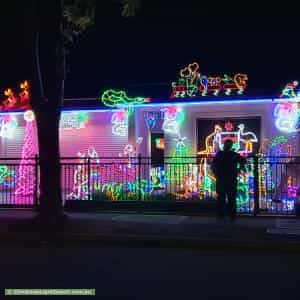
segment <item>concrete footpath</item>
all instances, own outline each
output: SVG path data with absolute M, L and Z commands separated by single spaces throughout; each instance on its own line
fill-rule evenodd
M 214 216 L 196 216 L 149 214 L 101 213 L 66 213 L 68 219 L 62 228 L 55 232 L 46 232 L 33 225 L 31 221 L 37 213 L 27 210 L 0 210 L 0 241 L 5 242 L 71 242 L 91 242 L 115 244 L 129 246 L 133 245 L 159 247 L 218 248 L 231 248 L 282 251 L 300 252 L 300 220 L 295 218 L 257 217 L 239 216 L 233 225 L 229 220 L 221 224 Z

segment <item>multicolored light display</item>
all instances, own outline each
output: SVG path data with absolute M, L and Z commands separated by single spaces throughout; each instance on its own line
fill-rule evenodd
M 18 109 L 30 109 L 30 101 L 29 103 L 30 98 L 29 81 L 25 81 L 20 84 L 20 91 L 17 93 L 12 90 L 14 89 L 9 88 L 3 92 L 6 97 L 4 100 L 0 101 L 0 111 L 10 111 Z
M 202 96 L 212 95 L 217 96 L 219 95 L 221 91 L 224 91 L 225 95 L 229 95 L 233 92 L 236 92 L 238 94 L 242 94 L 247 86 L 247 82 L 248 78 L 246 74 L 237 73 L 233 76 L 223 75 L 223 77 L 219 76 L 207 76 L 199 73 L 199 64 L 195 62 L 180 70 L 178 82 L 173 82 L 172 85 L 173 90 L 170 98 L 180 98 Z
M 233 142 L 233 149 L 239 153 L 248 154 L 253 152 L 253 143 L 257 143 L 258 141 L 257 135 L 253 132 L 249 131 L 245 132 L 245 125 L 241 123 L 237 127 L 238 129 L 234 131 L 234 125 L 230 122 L 226 122 L 224 126 L 225 128 L 225 132 L 221 126 L 222 125 L 216 124 L 214 127 L 214 131 L 207 136 L 205 140 L 205 149 L 198 152 L 199 155 L 215 154 L 219 150 L 223 149 L 223 144 L 226 139 L 231 139 Z
M 2 185 L 6 187 L 14 187 L 15 183 L 16 183 L 17 177 L 14 170 L 10 170 L 6 165 L 0 165 L 0 185 Z
M 299 81 L 294 81 L 290 83 L 288 83 L 286 84 L 282 91 L 280 95 L 280 98 L 294 98 L 300 96 L 300 94 L 299 90 L 296 90 L 297 87 L 299 83 L 297 82 Z

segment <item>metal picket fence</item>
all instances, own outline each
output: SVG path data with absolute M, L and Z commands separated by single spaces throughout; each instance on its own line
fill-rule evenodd
M 165 157 L 160 160 L 141 156 L 122 158 L 118 157 L 84 158 L 65 157 L 61 158 L 62 198 L 64 202 L 71 201 L 146 202 L 151 203 L 155 201 L 178 203 L 200 203 L 204 201 L 212 202 L 216 199 L 215 184 L 215 179 L 210 168 L 212 157 Z M 261 214 L 295 214 L 300 182 L 300 157 L 275 157 L 256 156 L 247 158 L 247 172 L 241 172 L 238 178 L 237 208 L 239 213 L 256 215 Z M 39 189 L 39 166 L 38 157 L 27 159 L 6 158 L 0 160 L 0 207 L 34 207 L 38 205 Z

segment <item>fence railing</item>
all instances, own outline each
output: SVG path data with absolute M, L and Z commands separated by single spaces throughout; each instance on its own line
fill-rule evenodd
M 71 200 L 100 201 L 173 201 L 214 201 L 216 196 L 215 185 L 215 179 L 210 168 L 212 157 L 165 157 L 160 160 L 143 157 L 131 157 L 123 158 L 117 157 L 89 158 L 61 158 L 62 197 L 64 202 Z M 300 157 L 255 157 L 247 157 L 247 171 L 239 174 L 238 181 L 237 208 L 240 213 L 256 214 L 260 213 L 277 214 L 293 214 L 295 210 L 295 205 L 300 184 Z M 0 159 L 0 206 L 31 206 L 38 205 L 39 189 L 39 163 L 37 158 L 21 159 L 12 158 Z

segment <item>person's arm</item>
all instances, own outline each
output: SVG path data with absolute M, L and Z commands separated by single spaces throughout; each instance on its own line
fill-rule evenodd
M 247 164 L 247 160 L 245 159 L 246 158 L 238 154 L 238 160 L 239 166 L 240 164 L 239 170 L 241 170 L 245 172 L 248 170 L 246 168 Z
M 213 159 L 211 166 L 211 169 L 215 177 L 217 176 L 218 164 L 218 153 Z

